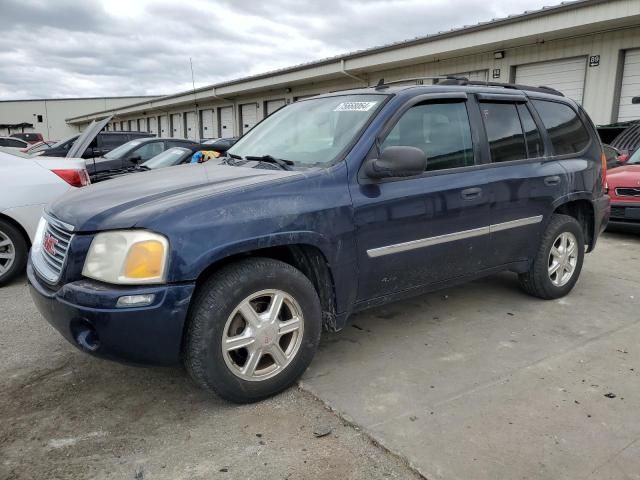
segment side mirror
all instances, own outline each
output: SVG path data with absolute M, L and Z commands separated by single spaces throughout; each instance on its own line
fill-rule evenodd
M 427 162 L 427 158 L 424 152 L 419 148 L 407 146 L 392 146 L 384 149 L 379 158 L 370 160 L 365 167 L 365 173 L 369 178 L 378 179 L 416 176 L 421 174 L 426 170 Z
M 130 157 L 128 160 L 132 163 L 137 165 L 142 159 L 141 160 L 141 156 L 133 156 L 135 157 Z

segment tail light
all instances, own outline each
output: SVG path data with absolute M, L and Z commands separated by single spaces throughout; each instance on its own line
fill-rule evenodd
M 70 185 L 76 187 L 81 187 L 89 185 L 91 182 L 86 169 L 56 169 L 51 171 L 61 178 Z
M 607 185 L 607 157 L 604 153 L 604 150 L 600 156 L 600 160 L 602 161 L 602 170 L 601 174 L 602 180 L 602 188 L 604 191 L 604 193 L 609 193 L 609 185 Z

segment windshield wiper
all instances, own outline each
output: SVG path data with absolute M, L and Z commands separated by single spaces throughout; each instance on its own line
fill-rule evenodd
M 294 165 L 294 162 L 290 160 L 282 159 L 274 157 L 271 155 L 263 155 L 261 156 L 246 156 L 245 159 L 248 160 L 258 161 L 260 162 L 277 164 L 279 166 L 284 170 L 291 170 L 290 167 Z

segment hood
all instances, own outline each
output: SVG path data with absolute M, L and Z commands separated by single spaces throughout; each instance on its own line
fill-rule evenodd
M 609 188 L 620 187 L 640 187 L 640 165 L 626 165 L 607 171 L 607 181 Z
M 172 208 L 203 197 L 218 195 L 229 190 L 247 187 L 284 178 L 299 176 L 301 172 L 248 168 L 207 163 L 203 164 L 189 164 L 127 175 L 70 192 L 49 206 L 48 212 L 58 219 L 75 226 L 77 231 L 85 232 L 134 227 L 147 218 L 155 216 Z
M 113 117 L 114 116 L 109 116 L 97 122 L 94 120 L 82 133 L 74 143 L 66 155 L 67 158 L 73 157 L 77 157 L 81 158 L 85 151 L 91 143 Z

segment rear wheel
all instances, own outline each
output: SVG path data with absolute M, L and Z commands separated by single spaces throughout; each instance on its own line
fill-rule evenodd
M 566 215 L 554 214 L 550 221 L 530 270 L 519 276 L 521 286 L 529 294 L 544 299 L 553 299 L 562 297 L 570 292 L 579 278 L 584 258 L 584 234 L 581 226 L 575 218 Z
M 0 220 L 0 286 L 7 284 L 24 270 L 26 265 L 28 252 L 28 245 L 20 231 L 13 225 L 4 220 Z
M 185 341 L 185 364 L 191 376 L 198 385 L 214 392 L 228 400 L 240 403 L 256 401 L 277 393 L 292 385 L 308 366 L 317 349 L 321 331 L 321 309 L 318 295 L 308 278 L 292 266 L 276 260 L 259 258 L 246 260 L 223 268 L 201 286 L 194 300 Z

